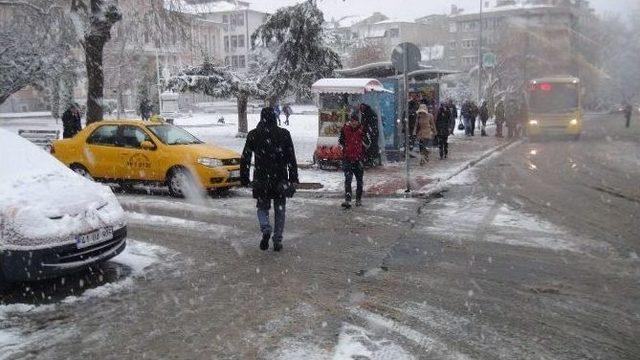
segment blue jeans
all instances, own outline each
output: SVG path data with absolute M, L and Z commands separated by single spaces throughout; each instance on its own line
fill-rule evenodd
M 273 199 L 274 207 L 274 233 L 272 238 L 274 243 L 281 242 L 283 238 L 283 233 L 285 224 L 286 212 L 286 198 L 281 198 Z M 272 199 L 257 199 L 257 215 L 260 226 L 260 229 L 263 234 L 271 234 L 272 229 L 269 218 L 269 211 L 271 207 L 271 203 Z

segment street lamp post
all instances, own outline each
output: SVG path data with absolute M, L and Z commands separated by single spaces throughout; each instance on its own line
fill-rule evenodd
M 478 85 L 477 102 L 479 106 L 481 100 L 482 86 L 482 78 L 481 80 L 483 66 L 482 51 L 482 46 L 483 40 L 482 42 L 483 30 L 483 1 L 485 0 L 480 0 L 479 23 L 479 27 L 478 50 Z

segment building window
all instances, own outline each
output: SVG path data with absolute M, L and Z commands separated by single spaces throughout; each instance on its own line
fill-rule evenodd
M 230 58 L 231 57 L 227 56 L 225 58 L 225 66 L 229 66 L 230 64 Z
M 237 48 L 238 46 L 237 36 L 233 35 L 231 37 L 231 49 L 233 50 Z
M 390 29 L 387 31 L 388 37 L 394 38 L 398 38 L 399 36 L 399 29 Z
M 453 33 L 457 32 L 457 23 L 453 22 L 452 21 L 449 25 L 449 30 L 452 34 Z
M 229 22 L 229 18 L 228 15 L 223 15 L 223 23 L 226 24 Z
M 237 17 L 233 14 L 231 14 L 230 17 L 230 24 L 232 27 L 237 25 Z
M 229 44 L 229 36 L 224 36 L 224 46 L 225 52 L 229 52 L 230 47 Z
M 244 13 L 241 13 L 237 15 L 237 19 L 236 22 L 238 26 L 244 26 L 245 23 L 244 18 Z
M 240 48 L 244 48 L 245 46 L 245 36 L 243 35 L 238 35 L 238 47 Z
M 234 56 L 236 55 L 232 56 L 232 64 L 231 64 L 233 68 L 238 68 L 238 56 Z
M 245 56 L 244 55 L 240 55 L 242 56 L 239 56 L 239 68 L 245 68 L 246 66 Z

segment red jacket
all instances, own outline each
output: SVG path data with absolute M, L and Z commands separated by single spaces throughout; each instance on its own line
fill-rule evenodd
M 365 151 L 365 133 L 361 123 L 354 127 L 348 123 L 342 127 L 340 135 L 339 142 L 343 147 L 343 159 L 350 162 L 356 162 L 364 159 Z

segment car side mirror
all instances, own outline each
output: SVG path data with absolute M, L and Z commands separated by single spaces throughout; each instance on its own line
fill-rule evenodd
M 155 150 L 156 148 L 156 147 L 152 142 L 148 141 L 143 141 L 140 145 L 140 147 L 144 150 Z

